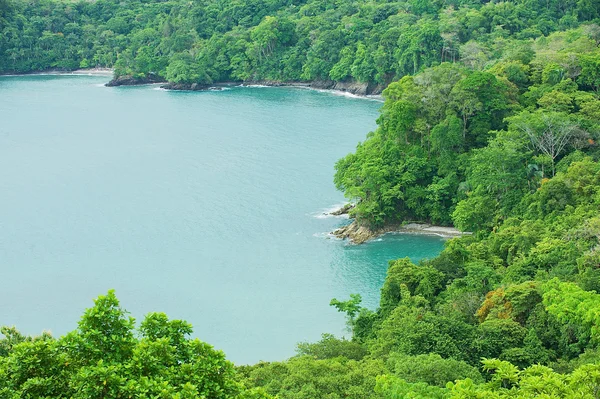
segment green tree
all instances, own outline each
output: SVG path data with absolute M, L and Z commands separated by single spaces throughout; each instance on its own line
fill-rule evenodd
M 134 332 L 134 321 L 121 307 L 113 291 L 109 291 L 107 295 L 98 297 L 93 308 L 86 310 L 76 330 L 57 340 L 47 334 L 35 339 L 25 338 L 13 330 L 4 330 L 8 335 L 2 346 L 7 351 L 0 358 L 0 397 L 55 398 L 108 398 L 143 397 L 194 398 L 199 397 L 216 398 L 268 398 L 257 391 L 246 390 L 236 381 L 233 365 L 226 360 L 223 353 L 215 350 L 208 344 L 188 337 L 192 330 L 190 325 L 184 321 L 170 320 L 163 314 L 155 313 L 149 314 L 140 326 L 141 339 Z

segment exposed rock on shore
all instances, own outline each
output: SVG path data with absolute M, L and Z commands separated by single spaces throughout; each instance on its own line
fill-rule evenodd
M 158 83 L 162 83 L 166 82 L 159 76 L 154 74 L 150 74 L 146 77 L 139 77 L 125 76 L 121 76 L 114 78 L 105 85 L 108 87 L 127 86 L 131 86 L 147 84 Z
M 241 85 L 246 86 L 259 86 L 280 87 L 310 87 L 312 83 L 308 82 L 282 81 L 270 80 L 250 80 L 248 81 L 240 82 Z
M 323 81 L 301 82 L 284 82 L 276 81 L 262 80 L 260 81 L 249 81 L 242 83 L 246 85 L 260 85 L 276 87 L 282 87 L 286 86 L 297 87 L 306 87 L 315 89 L 340 91 L 361 96 L 379 95 L 386 86 L 356 82 L 357 81 L 339 82 L 327 80 Z
M 193 91 L 216 90 L 225 87 L 229 87 L 239 85 L 258 85 L 274 87 L 302 87 L 325 90 L 330 90 L 344 92 L 361 96 L 378 96 L 385 89 L 385 85 L 379 85 L 363 83 L 352 81 L 345 82 L 327 81 L 299 82 L 290 81 L 286 82 L 269 80 L 255 80 L 240 82 L 218 82 L 210 84 L 192 83 L 179 83 L 167 82 L 158 75 L 149 75 L 144 78 L 128 76 L 118 76 L 105 85 L 109 87 L 139 85 L 155 83 L 164 83 L 162 88 L 170 90 L 188 90 Z
M 230 87 L 240 85 L 236 82 L 222 82 L 210 84 L 206 84 L 192 83 L 193 84 L 185 83 L 175 83 L 169 82 L 161 86 L 161 88 L 169 90 L 192 91 L 220 90 L 226 87 Z
M 355 204 L 348 203 L 341 208 L 327 214 L 335 216 L 347 215 L 355 206 Z
M 354 81 L 343 82 L 329 81 L 314 81 L 310 83 L 310 87 L 318 89 L 342 91 L 357 95 L 363 96 L 372 95 L 377 95 L 381 94 L 385 86 L 381 85 L 362 83 Z
M 195 83 L 191 84 L 181 83 L 172 83 L 170 82 L 163 85 L 161 85 L 161 88 L 169 90 L 184 91 L 201 91 L 208 90 L 209 86 L 207 85 Z
M 426 223 L 411 223 L 403 225 L 389 225 L 375 230 L 365 226 L 361 226 L 355 221 L 332 232 L 333 235 L 339 238 L 348 239 L 356 244 L 360 244 L 384 234 L 392 232 L 416 234 L 437 235 L 437 236 L 450 238 L 455 237 L 459 237 L 470 233 L 461 232 L 453 227 L 434 226 Z
M 397 225 L 396 227 L 390 226 L 380 229 L 372 229 L 365 226 L 360 226 L 355 220 L 353 222 L 334 231 L 332 234 L 338 238 L 347 239 L 356 244 L 361 244 L 369 240 L 377 237 L 386 233 L 397 230 Z

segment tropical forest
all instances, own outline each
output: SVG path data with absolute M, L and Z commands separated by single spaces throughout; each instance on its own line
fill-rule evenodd
M 163 83 L 177 89 L 199 89 L 226 83 L 305 84 L 383 96 L 377 125 L 352 152 L 336 162 L 333 183 L 354 206 L 350 211 L 353 225 L 374 236 L 411 222 L 454 227 L 465 234 L 446 241 L 439 256 L 414 263 L 408 258 L 390 259 L 376 310 L 364 306 L 360 295 L 332 299 L 330 304 L 347 318 L 347 338 L 324 333 L 320 342 L 298 342 L 295 356 L 281 361 L 236 366 L 222 353 L 194 336 L 191 324 L 152 312 L 137 324 L 111 290 L 101 294 L 83 314 L 76 329 L 63 336 L 21 334 L 17 327 L 3 327 L 0 342 L 0 398 L 355 399 L 600 398 L 600 35 L 600 1 L 594 0 L 105 0 L 0 0 L 0 73 L 13 74 L 100 68 L 114 69 L 113 84 Z

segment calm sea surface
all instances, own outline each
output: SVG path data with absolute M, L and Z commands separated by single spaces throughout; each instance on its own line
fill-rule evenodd
M 347 222 L 344 218 L 326 217 L 322 214 L 345 201 L 332 182 L 335 161 L 351 151 L 374 127 L 381 103 L 300 89 L 278 88 L 240 88 L 211 92 L 167 92 L 153 87 L 103 88 L 108 77 L 72 76 L 0 77 L 0 325 L 15 325 L 22 331 L 34 335 L 45 329 L 59 336 L 75 328 L 84 309 L 93 305 L 92 299 L 114 287 L 123 306 L 138 320 L 152 310 L 192 322 L 196 336 L 222 350 L 236 363 L 251 363 L 260 360 L 281 360 L 294 354 L 296 342 L 318 340 L 321 333 L 345 334 L 344 317 L 328 305 L 331 298 L 346 299 L 350 293 L 360 293 L 368 307 L 375 308 L 389 259 L 408 256 L 415 260 L 436 255 L 443 246 L 442 238 L 393 234 L 357 247 L 328 237 L 326 233 Z

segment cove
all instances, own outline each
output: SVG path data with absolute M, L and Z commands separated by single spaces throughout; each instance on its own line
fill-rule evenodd
M 407 256 L 414 260 L 437 255 L 443 246 L 443 239 L 429 236 L 389 235 L 359 246 L 328 238 L 326 233 L 348 222 L 344 219 L 322 215 L 345 200 L 332 184 L 334 162 L 349 152 L 374 129 L 380 103 L 307 90 L 287 88 L 240 88 L 211 92 L 168 92 L 153 86 L 105 88 L 106 76 L 28 76 L 0 78 L 0 264 L 4 289 L 0 290 L 0 325 L 14 325 L 27 334 L 37 334 L 46 328 L 57 336 L 76 328 L 78 319 L 95 297 L 113 287 L 122 304 L 139 321 L 148 312 L 159 311 L 194 324 L 194 335 L 224 351 L 229 359 L 240 364 L 266 360 L 280 360 L 293 355 L 296 342 L 319 340 L 321 333 L 344 334 L 344 317 L 328 306 L 330 298 L 346 299 L 350 293 L 360 293 L 366 305 L 375 309 L 389 260 Z

